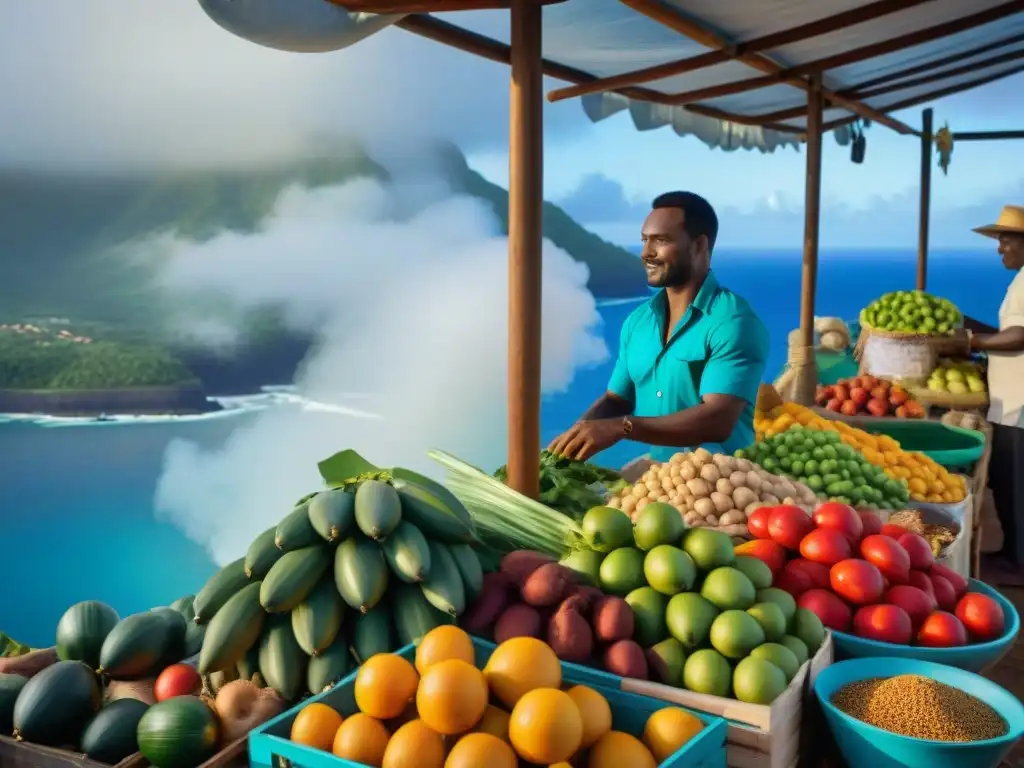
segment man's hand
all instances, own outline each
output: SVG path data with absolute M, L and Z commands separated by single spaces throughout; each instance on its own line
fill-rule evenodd
M 579 422 L 558 437 L 549 445 L 548 450 L 557 455 L 581 461 L 585 461 L 600 452 L 612 446 L 624 437 L 622 420 L 617 418 L 583 421 Z

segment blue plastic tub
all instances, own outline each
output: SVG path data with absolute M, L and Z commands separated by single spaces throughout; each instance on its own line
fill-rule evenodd
M 1024 733 L 1024 706 L 1013 694 L 984 678 L 971 672 L 939 664 L 904 658 L 850 659 L 837 663 L 821 671 L 814 684 L 814 689 L 839 750 L 848 764 L 855 768 L 996 768 Z M 1008 732 L 1004 737 L 976 742 L 960 743 L 910 738 L 877 728 L 841 712 L 830 701 L 834 693 L 849 683 L 871 678 L 890 677 L 903 674 L 921 675 L 952 686 L 983 700 L 995 709 L 1008 724 Z
M 346 716 L 358 711 L 354 701 L 354 682 L 357 673 L 353 672 L 330 691 L 309 698 L 293 708 L 252 731 L 249 738 L 250 768 L 278 768 L 286 759 L 292 768 L 361 768 L 358 764 L 336 757 L 329 753 L 294 743 L 288 739 L 292 723 L 301 709 L 313 702 L 324 702 Z M 599 671 L 563 662 L 563 683 L 587 685 L 597 690 L 608 700 L 613 712 L 613 727 L 640 737 L 649 714 L 672 705 L 663 701 L 618 690 L 621 678 Z M 705 724 L 706 728 L 660 766 L 670 768 L 726 768 L 726 747 L 727 725 L 725 719 L 687 709 Z M 474 637 L 477 667 L 483 668 L 496 646 Z M 411 661 L 415 655 L 415 646 L 409 645 L 397 652 Z
M 998 639 L 989 642 L 951 648 L 933 648 L 891 644 L 858 637 L 844 632 L 833 631 L 836 659 L 867 657 L 897 657 L 932 662 L 975 672 L 980 672 L 995 663 L 1010 650 L 1020 631 L 1020 618 L 1014 605 L 996 590 L 977 580 L 968 579 L 969 591 L 979 592 L 997 600 L 1003 609 L 1006 618 L 1004 635 Z

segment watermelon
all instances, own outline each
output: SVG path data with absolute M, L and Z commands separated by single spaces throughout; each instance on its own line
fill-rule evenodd
M 203 763 L 216 753 L 220 735 L 218 721 L 209 706 L 195 696 L 178 696 L 153 705 L 147 710 L 138 723 L 137 736 L 139 751 L 153 765 L 162 768 L 192 768 Z
M 89 758 L 99 762 L 113 765 L 138 751 L 137 737 L 136 735 L 138 723 L 148 709 L 148 705 L 133 698 L 114 700 L 102 708 L 87 724 L 81 738 L 80 749 Z
M 84 727 L 100 707 L 101 693 L 96 673 L 81 661 L 58 661 L 35 675 L 23 687 L 14 706 L 13 717 L 13 733 L 18 739 L 49 746 L 58 746 L 77 743 Z
M 120 620 L 116 611 L 110 606 L 98 601 L 84 601 L 71 606 L 64 614 L 57 625 L 56 638 L 57 657 L 62 660 L 80 660 L 94 669 L 98 667 L 101 648 L 106 637 Z

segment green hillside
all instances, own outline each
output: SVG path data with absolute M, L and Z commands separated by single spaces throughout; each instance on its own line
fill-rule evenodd
M 43 316 L 71 317 L 73 321 L 98 321 L 142 330 L 152 323 L 152 299 L 148 286 L 154 266 L 143 261 L 133 262 L 113 253 L 115 247 L 131 242 L 164 230 L 201 240 L 225 229 L 253 231 L 270 211 L 280 191 L 293 184 L 316 186 L 334 184 L 360 176 L 386 177 L 385 171 L 365 154 L 350 151 L 338 156 L 273 168 L 244 171 L 200 171 L 129 177 L 47 175 L 0 170 L 0 322 Z M 644 292 L 643 273 L 634 256 L 583 229 L 558 207 L 546 202 L 544 214 L 545 236 L 591 268 L 590 289 L 600 298 L 630 296 Z M 460 152 L 448 147 L 439 153 L 446 174 L 455 188 L 488 201 L 502 222 L 507 222 L 507 192 L 469 168 Z

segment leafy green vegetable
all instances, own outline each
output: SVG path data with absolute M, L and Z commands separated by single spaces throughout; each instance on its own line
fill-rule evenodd
M 614 492 L 627 485 L 618 472 L 560 456 L 545 450 L 541 452 L 539 469 L 540 487 L 538 501 L 579 522 L 589 509 L 604 503 L 607 492 Z M 495 478 L 507 483 L 507 466 L 502 466 L 495 473 Z

